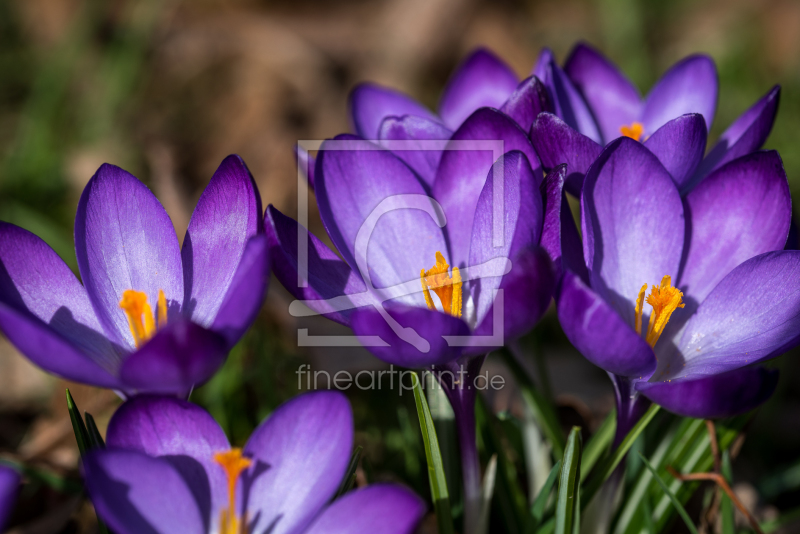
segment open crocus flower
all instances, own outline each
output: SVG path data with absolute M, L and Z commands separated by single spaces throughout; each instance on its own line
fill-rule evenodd
M 670 68 L 643 99 L 634 85 L 602 54 L 585 44 L 579 44 L 573 49 L 562 71 L 549 50 L 543 51 L 533 73 L 544 82 L 553 103 L 555 112 L 541 114 L 532 126 L 531 137 L 546 169 L 566 162 L 569 170 L 567 185 L 570 191 L 577 194 L 589 165 L 595 160 L 604 146 L 620 136 L 630 137 L 645 144 L 658 158 L 683 192 L 688 191 L 710 173 L 730 161 L 759 149 L 771 131 L 778 105 L 780 89 L 777 85 L 737 119 L 723 134 L 705 159 L 703 157 L 717 102 L 718 84 L 716 69 L 712 59 L 703 55 L 689 56 Z
M 790 226 L 791 206 L 788 185 L 780 158 L 775 151 L 757 152 L 737 159 L 715 170 L 683 199 L 668 172 L 645 146 L 626 137 L 611 143 L 587 172 L 582 198 L 583 249 L 586 260 L 584 273 L 566 272 L 557 294 L 558 315 L 566 335 L 585 357 L 611 374 L 618 394 L 618 437 L 623 437 L 640 416 L 647 403 L 641 395 L 678 414 L 694 417 L 724 417 L 750 410 L 771 396 L 778 374 L 753 365 L 780 354 L 800 341 L 800 251 L 782 251 Z
M 411 534 L 426 509 L 423 502 L 411 492 L 396 485 L 380 484 L 353 491 L 331 503 L 347 471 L 353 447 L 353 420 L 348 400 L 341 393 L 324 391 L 301 395 L 282 405 L 255 430 L 243 449 L 232 447 L 221 428 L 206 411 L 188 402 L 169 397 L 140 396 L 126 402 L 117 410 L 109 424 L 105 449 L 95 449 L 83 461 L 87 490 L 99 515 L 116 534 L 208 534 L 301 533 L 312 534 Z
M 260 195 L 243 161 L 236 155 L 225 158 L 199 200 L 180 249 L 170 217 L 150 190 L 132 175 L 115 166 L 104 164 L 87 184 L 79 202 L 75 224 L 75 247 L 83 286 L 59 256 L 37 236 L 12 224 L 0 223 L 0 327 L 12 343 L 32 361 L 49 372 L 74 381 L 115 389 L 127 395 L 142 392 L 184 394 L 210 378 L 223 362 L 229 349 L 239 340 L 259 311 L 268 282 L 268 247 L 263 234 Z
M 16 470 L 8 466 L 0 465 L 0 532 L 4 531 L 4 528 L 10 517 L 12 512 L 18 495 L 20 482 L 20 475 Z

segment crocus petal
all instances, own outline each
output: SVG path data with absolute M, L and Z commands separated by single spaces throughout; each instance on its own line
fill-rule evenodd
M 78 381 L 109 387 L 118 384 L 113 376 L 119 363 L 119 356 L 106 338 L 95 314 L 86 291 L 69 268 L 47 244 L 34 234 L 8 223 L 0 222 L 0 325 L 7 336 L 27 357 L 50 372 Z
M 542 80 L 546 87 L 556 115 L 574 129 L 598 143 L 602 143 L 602 137 L 591 111 L 580 93 L 570 79 L 558 65 L 549 51 L 543 52 L 533 73 Z
M 249 532 L 269 532 L 273 534 L 301 533 L 335 493 L 345 473 L 353 448 L 353 418 L 349 403 L 341 392 L 321 391 L 302 395 L 283 404 L 255 430 L 245 447 L 245 454 L 252 458 L 254 464 L 242 478 L 247 501 L 246 506 L 250 519 Z
M 451 265 L 462 266 L 468 259 L 475 210 L 488 173 L 495 161 L 503 154 L 517 149 L 526 155 L 537 181 L 537 187 L 543 178 L 539 160 L 527 136 L 513 120 L 503 113 L 483 107 L 468 118 L 453 136 L 448 150 L 443 154 L 434 185 L 433 194 L 443 207 L 447 218 L 447 228 L 453 257 Z
M 681 287 L 698 302 L 702 301 L 731 270 L 745 260 L 765 252 L 782 249 L 786 241 L 792 217 L 791 202 L 787 179 L 780 157 L 776 151 L 756 153 L 737 159 L 714 172 L 685 198 L 687 222 L 687 253 L 680 281 Z
M 169 305 L 169 319 L 177 318 L 184 299 L 183 275 L 178 241 L 169 216 L 151 191 L 132 175 L 115 166 L 104 164 L 87 184 L 79 202 L 75 223 L 75 245 L 80 274 L 99 320 L 111 341 L 129 350 L 136 348 L 127 318 L 119 304 L 123 292 L 130 289 L 146 292 L 151 308 L 155 311 L 159 290 L 163 290 Z
M 174 533 L 201 534 L 208 532 L 204 521 L 205 511 L 199 509 L 190 488 L 175 467 L 165 459 L 151 457 L 139 452 L 122 450 L 98 449 L 92 451 L 83 458 L 83 467 L 87 490 L 100 518 L 117 534 L 170 534 Z
M 776 388 L 778 380 L 778 370 L 770 370 L 760 367 L 748 367 L 720 374 L 705 376 L 693 376 L 667 382 L 639 382 L 635 388 L 652 401 L 681 416 L 706 419 L 732 417 L 752 410 L 770 398 Z
M 369 347 L 370 352 L 385 362 L 408 368 L 419 368 L 446 363 L 459 357 L 462 351 L 462 346 L 451 346 L 444 336 L 468 336 L 469 328 L 463 320 L 436 310 L 418 307 L 391 304 L 384 308 L 384 313 L 388 314 L 394 324 L 390 325 L 385 317 L 374 307 L 359 308 L 351 315 L 351 327 L 365 346 L 368 338 L 379 337 L 386 345 Z
M 703 161 L 695 175 L 692 185 L 699 183 L 706 175 L 730 161 L 759 149 L 763 144 L 771 131 L 776 115 L 780 98 L 780 86 L 775 86 L 769 92 L 746 111 L 721 135 L 719 140 Z
M 656 367 L 656 358 L 650 346 L 634 330 L 611 306 L 581 281 L 580 277 L 570 271 L 565 271 L 556 297 L 559 320 L 565 333 L 570 341 L 590 362 L 611 373 L 618 375 L 637 378 L 649 376 Z
M 686 114 L 668 122 L 645 140 L 644 144 L 659 160 L 670 174 L 680 191 L 684 188 L 702 160 L 706 145 L 707 133 L 705 121 L 701 114 Z
M 266 233 L 270 244 L 270 254 L 273 264 L 273 272 L 280 282 L 295 298 L 305 301 L 307 306 L 333 320 L 342 324 L 349 325 L 349 317 L 354 305 L 347 296 L 351 294 L 364 294 L 366 287 L 358 274 L 349 267 L 341 258 L 314 235 L 308 232 L 307 262 L 308 267 L 303 287 L 298 286 L 298 232 L 307 230 L 272 206 L 268 205 L 265 220 Z M 339 309 L 325 301 L 336 297 L 342 297 L 348 305 L 346 309 Z
M 436 252 L 440 251 L 447 256 L 447 248 L 441 227 L 444 223 L 441 211 L 414 173 L 392 153 L 353 136 L 339 136 L 337 141 L 348 141 L 353 145 L 351 150 L 331 150 L 329 140 L 324 144 L 318 156 L 317 197 L 321 218 L 334 244 L 352 268 L 362 265 L 375 288 L 384 288 L 419 279 L 421 269 L 428 268 L 435 263 Z M 401 297 L 402 301 L 424 306 L 422 291 L 417 281 L 418 291 Z M 359 234 L 363 242 L 355 246 Z
M 642 106 L 641 97 L 638 90 L 622 72 L 597 50 L 584 43 L 579 43 L 573 50 L 565 63 L 564 70 L 592 110 L 605 143 L 621 136 L 620 127 L 629 125 L 638 120 Z
M 183 263 L 185 295 L 183 305 L 184 315 L 200 325 L 208 327 L 213 323 L 230 288 L 242 260 L 248 240 L 263 230 L 261 201 L 256 184 L 242 159 L 237 155 L 227 157 L 220 165 L 200 198 L 191 218 L 185 237 L 181 253 Z
M 571 127 L 555 115 L 548 113 L 541 113 L 532 125 L 530 134 L 532 143 L 540 157 L 545 169 L 550 170 L 561 164 L 567 164 L 566 188 L 568 192 L 576 196 L 580 196 L 584 176 L 591 164 L 595 161 L 602 151 L 602 146 Z
M 585 259 L 590 272 L 592 288 L 617 310 L 628 325 L 633 325 L 635 300 L 643 284 L 657 285 L 665 275 L 670 275 L 676 284 L 684 238 L 684 218 L 682 202 L 677 189 L 669 174 L 651 152 L 640 143 L 623 136 L 608 145 L 586 175 L 582 197 L 582 218 Z
M 392 151 L 419 175 L 428 187 L 432 187 L 445 143 L 452 135 L 452 131 L 435 121 L 420 117 L 411 115 L 400 117 L 388 117 L 382 122 L 379 133 L 381 145 Z M 436 147 L 431 141 L 440 141 Z
M 120 377 L 127 391 L 173 394 L 186 394 L 194 388 L 208 381 L 225 361 L 228 348 L 224 338 L 215 333 L 189 321 L 178 321 L 169 324 L 160 330 L 140 349 L 128 356 L 121 366 Z
M 412 98 L 395 90 L 370 83 L 364 83 L 355 87 L 349 96 L 349 110 L 350 120 L 355 133 L 366 139 L 377 139 L 380 126 L 384 119 L 389 116 L 397 116 L 413 115 L 433 120 L 438 120 L 435 114 Z
M 544 112 L 550 112 L 554 111 L 547 95 L 547 90 L 543 83 L 536 76 L 531 76 L 521 82 L 500 109 L 504 113 L 516 121 L 524 131 L 528 131 L 539 113 Z
M 716 67 L 712 59 L 704 55 L 692 55 L 678 62 L 665 73 L 647 95 L 642 113 L 642 122 L 647 136 L 671 120 L 687 113 L 699 113 L 704 117 L 708 131 L 711 127 L 716 109 L 718 90 L 718 79 Z
M 305 534 L 412 534 L 425 512 L 425 503 L 414 493 L 402 487 L 388 484 L 374 484 L 365 488 L 348 493 L 331 504 L 312 525 Z
M 472 53 L 458 68 L 450 79 L 443 93 L 439 106 L 439 114 L 447 127 L 453 130 L 457 129 L 473 112 L 482 107 L 500 108 L 517 88 L 519 79 L 510 67 L 490 51 L 482 48 Z
M 181 475 L 194 495 L 199 509 L 209 512 L 204 517 L 207 527 L 217 520 L 220 511 L 228 505 L 227 478 L 223 469 L 212 459 L 215 453 L 230 450 L 230 445 L 225 434 L 213 418 L 203 409 L 186 401 L 170 397 L 139 395 L 124 403 L 114 414 L 109 424 L 106 441 L 107 447 L 132 450 L 156 457 L 165 457 Z
M 560 165 L 546 176 L 540 187 L 544 211 L 542 233 L 539 243 L 548 253 L 556 268 L 557 278 L 560 278 L 562 249 L 562 228 L 563 220 L 567 217 L 571 218 L 571 213 L 563 190 L 566 177 L 566 165 Z
M 678 344 L 679 354 L 672 358 L 660 358 L 658 371 L 654 377 L 658 380 L 671 379 L 700 374 L 714 374 L 753 364 L 780 354 L 800 342 L 800 251 L 778 251 L 763 254 L 746 261 L 734 269 L 720 282 L 700 305 L 696 313 L 687 324 Z
M 314 174 L 316 161 L 315 157 L 309 154 L 306 150 L 299 146 L 298 145 L 295 149 L 299 171 L 306 177 L 309 187 L 312 191 L 314 188 Z
M 488 174 L 475 211 L 471 244 L 469 266 L 477 266 L 497 258 L 504 258 L 509 261 L 523 249 L 538 245 L 542 230 L 543 208 L 542 198 L 539 188 L 539 180 L 534 175 L 524 154 L 518 150 L 506 154 L 493 165 Z M 499 287 L 503 274 L 497 272 L 497 276 L 485 277 L 470 281 L 469 286 L 478 324 L 482 321 L 493 303 L 495 290 Z M 495 241 L 496 214 L 502 215 L 502 226 L 503 234 L 499 243 Z M 495 177 L 503 181 L 500 185 L 503 195 L 498 202 L 494 202 Z
M 5 526 L 12 513 L 19 489 L 20 481 L 20 475 L 16 470 L 6 466 L 0 465 L 0 531 L 4 531 Z
M 270 266 L 269 245 L 265 235 L 256 235 L 247 242 L 239 264 L 215 319 L 210 329 L 225 338 L 229 350 L 237 343 L 255 320 L 262 306 L 268 287 Z

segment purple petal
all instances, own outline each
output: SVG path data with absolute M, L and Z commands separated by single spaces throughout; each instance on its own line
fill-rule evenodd
M 300 171 L 306 178 L 310 189 L 314 190 L 314 175 L 316 159 L 300 146 L 296 146 L 295 151 L 296 154 L 298 167 Z
M 600 132 L 591 111 L 583 98 L 570 79 L 558 65 L 549 51 L 543 52 L 534 73 L 545 84 L 556 115 L 574 129 L 597 143 L 602 143 L 602 138 Z
M 540 180 L 534 174 L 524 154 L 518 150 L 506 154 L 495 163 L 489 172 L 478 201 L 475 213 L 470 248 L 469 267 L 477 266 L 497 258 L 503 258 L 509 261 L 523 249 L 538 245 L 542 231 L 543 209 L 542 197 L 539 188 Z M 491 276 L 474 280 L 469 283 L 477 323 L 482 322 L 493 303 L 495 291 L 499 286 L 503 276 Z M 495 242 L 495 214 L 503 215 L 502 226 L 503 234 L 499 243 Z M 499 185 L 504 196 L 494 205 L 495 176 L 503 181 Z
M 373 307 L 360 308 L 351 315 L 351 325 L 355 333 L 366 346 L 368 337 L 380 337 L 386 346 L 368 346 L 369 350 L 380 359 L 388 363 L 408 368 L 419 368 L 446 363 L 459 357 L 462 351 L 460 346 L 451 346 L 443 336 L 468 336 L 469 328 L 463 320 L 436 310 L 430 310 L 426 308 L 400 305 L 390 305 L 383 309 L 396 324 L 392 325 Z M 433 300 L 438 298 L 432 295 Z
M 400 117 L 388 117 L 382 122 L 379 133 L 381 145 L 392 151 L 399 158 L 415 171 L 428 187 L 432 187 L 437 169 L 442 155 L 442 150 L 433 147 L 431 141 L 442 141 L 441 146 L 453 135 L 451 131 L 436 121 L 411 115 Z M 394 148 L 399 143 L 392 143 L 388 141 L 399 141 L 404 142 L 402 148 Z
M 251 238 L 247 243 L 227 292 L 210 329 L 225 337 L 229 350 L 237 343 L 255 320 L 260 310 L 267 292 L 270 268 L 269 245 L 266 236 L 258 235 Z
M 324 301 L 335 297 L 344 297 L 348 303 L 352 303 L 345 295 L 360 294 L 366 292 L 366 287 L 358 274 L 349 267 L 341 258 L 314 235 L 309 232 L 307 254 L 308 268 L 305 287 L 298 286 L 298 231 L 308 231 L 299 225 L 296 221 L 286 216 L 269 204 L 264 221 L 269 242 L 274 274 L 286 289 L 297 299 L 302 300 L 314 310 L 339 323 L 348 325 L 352 306 L 345 310 L 340 310 Z
M 434 263 L 437 250 L 448 256 L 446 242 L 440 226 L 443 222 L 440 210 L 416 176 L 404 163 L 391 153 L 352 136 L 340 136 L 336 141 L 349 141 L 353 148 L 349 150 L 330 150 L 331 142 L 327 140 L 318 156 L 317 197 L 321 218 L 334 244 L 351 267 L 361 266 L 367 269 L 373 286 L 383 288 L 419 279 L 421 269 L 428 269 Z M 421 287 L 417 281 L 418 292 L 401 297 L 402 301 L 411 304 L 424 305 Z M 363 242 L 356 247 L 356 240 L 360 234 Z
M 532 143 L 540 157 L 544 168 L 549 171 L 561 164 L 567 164 L 566 190 L 575 196 L 580 196 L 584 176 L 590 166 L 600 154 L 603 147 L 591 139 L 572 128 L 555 115 L 548 113 L 541 113 L 532 125 L 530 134 Z
M 520 82 L 514 92 L 503 105 L 500 110 L 517 122 L 524 131 L 529 131 L 533 122 L 540 112 L 552 112 L 552 106 L 547 95 L 547 90 L 543 83 L 536 76 L 532 76 Z
M 590 362 L 611 373 L 618 375 L 637 378 L 649 376 L 656 367 L 656 358 L 651 348 L 633 328 L 631 323 L 626 322 L 615 310 L 596 293 L 586 286 L 577 275 L 569 271 L 565 271 L 556 297 L 559 320 L 565 333 L 570 341 Z
M 225 361 L 228 348 L 224 338 L 215 333 L 196 324 L 185 320 L 168 324 L 138 350 L 129 355 L 122 364 L 120 371 L 120 379 L 128 391 L 185 395 L 194 388 L 208 381 Z
M 411 491 L 399 486 L 386 484 L 374 484 L 347 494 L 332 503 L 308 529 L 305 534 L 413 534 L 417 525 L 424 515 L 426 507 L 424 502 Z
M 20 480 L 20 475 L 16 470 L 6 466 L 0 465 L 0 531 L 4 531 L 5 526 L 12 513 L 19 492 Z
M 704 116 L 707 130 L 711 129 L 716 108 L 718 92 L 718 76 L 714 62 L 710 57 L 703 55 L 692 55 L 682 60 L 669 69 L 654 86 L 646 98 L 641 118 L 646 136 L 651 134 L 672 119 L 688 113 L 698 113 Z
M 408 96 L 392 89 L 369 83 L 364 83 L 355 87 L 349 96 L 349 109 L 350 119 L 354 132 L 364 139 L 377 139 L 380 126 L 385 118 L 391 116 L 399 117 L 407 115 L 413 115 L 436 121 L 438 117 L 420 103 Z
M 706 148 L 707 134 L 705 120 L 701 114 L 686 114 L 668 122 L 644 141 L 644 145 L 656 156 L 670 174 L 680 190 L 684 188 L 700 163 Z
M 0 325 L 7 336 L 27 357 L 48 371 L 73 380 L 108 387 L 119 386 L 114 376 L 119 363 L 119 356 L 106 338 L 93 310 L 86 291 L 69 268 L 47 244 L 34 234 L 8 223 L 0 222 Z
M 738 159 L 713 173 L 687 196 L 685 202 L 687 221 L 687 253 L 679 285 L 694 299 L 700 303 L 732 269 L 746 260 L 762 253 L 782 249 L 786 241 L 792 217 L 791 202 L 787 179 L 780 157 L 776 151 L 755 153 Z
M 115 166 L 104 163 L 85 187 L 78 206 L 75 223 L 75 244 L 80 274 L 99 320 L 111 342 L 133 351 L 135 346 L 127 318 L 119 304 L 124 291 L 130 289 L 147 293 L 151 308 L 155 311 L 159 290 L 163 290 L 169 305 L 169 319 L 178 318 L 184 298 L 184 290 L 180 251 L 177 238 L 169 216 L 151 191 L 132 175 Z
M 349 403 L 344 395 L 338 392 L 321 391 L 301 395 L 283 404 L 255 430 L 245 447 L 245 453 L 253 459 L 253 464 L 243 481 L 245 487 L 249 487 L 247 508 L 251 522 L 249 532 L 269 532 L 273 534 L 298 533 L 303 531 L 335 493 L 345 473 L 353 448 L 353 418 Z
M 566 164 L 557 167 L 546 176 L 540 187 L 544 210 L 542 234 L 539 243 L 548 253 L 556 269 L 556 277 L 560 278 L 562 258 L 562 228 L 563 220 L 568 217 L 571 219 L 571 213 L 563 189 L 566 176 Z M 581 245 L 576 233 L 578 247 Z
M 501 112 L 487 108 L 482 108 L 469 117 L 455 133 L 449 146 L 453 150 L 447 150 L 442 157 L 432 194 L 441 204 L 445 211 L 452 255 L 451 265 L 462 266 L 468 259 L 475 210 L 488 173 L 497 158 L 510 151 L 519 150 L 528 158 L 538 185 L 543 180 L 541 166 L 528 137 L 513 120 Z
M 671 275 L 673 283 L 677 282 L 685 230 L 683 208 L 678 191 L 669 174 L 651 152 L 640 143 L 623 136 L 608 145 L 586 175 L 582 198 L 582 222 L 586 263 L 590 272 L 592 288 L 614 307 L 628 325 L 633 325 L 635 300 L 643 284 L 658 284 L 664 275 Z
M 166 459 L 154 458 L 138 452 L 121 450 L 99 449 L 90 452 L 82 461 L 87 490 L 99 517 L 117 534 L 170 534 L 174 533 L 201 534 L 208 532 L 208 526 L 203 519 L 207 511 L 200 510 L 189 487 L 175 467 Z
M 653 376 L 658 380 L 672 379 L 695 375 L 715 374 L 762 361 L 778 355 L 800 342 L 800 251 L 778 251 L 763 254 L 746 261 L 734 269 L 720 282 L 700 305 L 696 313 L 688 322 L 677 346 L 680 352 L 676 357 L 660 359 L 657 374 Z
M 227 157 L 220 165 L 200 198 L 194 211 L 185 236 L 181 253 L 184 269 L 185 296 L 183 305 L 184 315 L 203 326 L 209 327 L 215 320 L 242 260 L 248 239 L 263 231 L 261 200 L 257 187 L 247 167 L 239 156 L 232 155 Z
M 472 53 L 457 69 L 450 79 L 443 93 L 439 106 L 439 114 L 447 127 L 453 130 L 459 128 L 464 121 L 478 109 L 484 107 L 500 108 L 517 88 L 519 79 L 510 67 L 490 51 L 482 48 Z
M 778 382 L 778 370 L 770 370 L 760 367 L 748 367 L 721 374 L 704 376 L 700 375 L 667 382 L 639 382 L 636 387 L 646 397 L 670 411 L 682 416 L 706 419 L 731 417 L 750 411 L 765 402 L 773 394 Z
M 230 450 L 230 445 L 225 434 L 213 418 L 205 410 L 191 403 L 174 398 L 143 395 L 127 401 L 114 414 L 109 424 L 106 441 L 107 447 L 132 450 L 156 457 L 165 457 L 182 476 L 193 493 L 200 509 L 208 512 L 204 519 L 212 524 L 217 521 L 220 511 L 228 505 L 227 478 L 221 466 L 212 460 L 215 453 Z
M 564 66 L 564 70 L 592 110 L 603 138 L 607 143 L 620 136 L 620 127 L 629 125 L 638 120 L 642 109 L 642 101 L 638 90 L 622 72 L 598 51 L 584 43 L 580 43 L 572 51 Z
M 719 140 L 702 163 L 693 180 L 693 184 L 699 183 L 706 175 L 730 161 L 759 149 L 763 145 L 771 130 L 774 123 L 780 98 L 780 86 L 775 85 L 769 92 L 746 111 L 721 135 Z

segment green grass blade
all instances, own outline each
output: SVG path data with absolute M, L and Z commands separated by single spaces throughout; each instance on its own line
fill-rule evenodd
M 721 526 L 722 534 L 735 534 L 735 515 L 733 501 L 723 492 L 721 492 Z M 732 468 L 730 460 L 730 453 L 726 449 L 722 456 L 722 474 L 732 487 Z
M 414 397 L 422 433 L 428 469 L 430 487 L 437 518 L 440 534 L 453 534 L 454 530 L 450 506 L 450 501 L 442 458 L 434 425 L 427 402 L 417 373 L 412 373 L 414 385 Z
M 100 432 L 93 417 L 89 412 L 85 412 L 85 420 L 87 429 L 87 433 L 89 440 L 90 448 L 105 448 L 105 444 Z
M 561 466 L 561 461 L 559 461 L 553 467 L 544 485 L 537 496 L 531 508 L 531 514 L 536 526 L 540 523 L 544 515 L 545 509 L 551 493 L 560 472 Z
M 627 435 L 617 449 L 597 468 L 596 473 L 587 486 L 581 500 L 585 505 L 589 503 L 605 481 L 614 471 L 619 463 L 620 463 L 636 440 L 659 411 L 660 405 L 653 404 Z
M 334 499 L 336 499 L 352 489 L 356 480 L 356 472 L 361 456 L 363 449 L 361 446 L 357 446 L 354 451 L 351 457 L 351 460 L 345 475 L 335 496 Z
M 555 534 L 572 534 L 574 525 L 579 521 L 579 515 L 576 513 L 580 506 L 579 501 L 579 491 L 581 448 L 580 427 L 574 427 L 570 433 L 564 453 L 562 466 L 559 481 L 559 486 L 556 504 L 555 529 Z
M 581 460 L 581 482 L 584 482 L 591 470 L 606 451 L 612 442 L 616 428 L 616 410 L 612 410 L 595 433 L 589 440 L 584 449 Z
M 659 475 L 656 470 L 644 456 L 640 452 L 639 455 L 646 468 L 650 471 L 653 477 L 665 493 L 670 499 L 689 530 L 693 534 L 698 534 L 697 530 L 691 519 L 683 506 L 679 500 Z
M 69 389 L 66 389 L 66 397 L 69 414 L 79 451 L 81 456 L 84 456 L 87 450 L 91 449 L 91 441 L 86 427 Z

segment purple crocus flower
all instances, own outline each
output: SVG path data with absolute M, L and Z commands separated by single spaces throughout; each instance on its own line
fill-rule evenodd
M 8 466 L 0 465 L 0 532 L 4 531 L 4 528 L 10 517 L 19 492 L 20 478 L 20 474 L 14 469 Z
M 85 187 L 79 203 L 75 223 L 75 246 L 82 283 L 50 247 L 34 234 L 8 223 L 0 223 L 0 329 L 23 354 L 47 371 L 70 380 L 118 390 L 126 395 L 142 392 L 184 394 L 210 378 L 222 364 L 228 352 L 253 321 L 261 305 L 268 283 L 268 248 L 263 232 L 260 197 L 247 167 L 238 156 L 230 156 L 222 162 L 196 206 L 181 249 L 168 214 L 147 187 L 126 171 L 105 163 Z
M 800 251 L 782 251 L 789 230 L 791 205 L 787 180 L 778 152 L 761 151 L 735 159 L 714 171 L 683 198 L 663 164 L 643 145 L 625 137 L 612 142 L 588 170 L 582 196 L 583 250 L 586 258 L 583 272 L 566 271 L 557 294 L 558 316 L 567 336 L 586 358 L 608 372 L 615 384 L 618 406 L 618 438 L 622 438 L 641 415 L 648 399 L 677 414 L 694 417 L 724 417 L 750 410 L 766 400 L 776 387 L 777 372 L 755 366 L 800 342 Z
M 531 129 L 531 138 L 546 170 L 566 162 L 569 170 L 567 189 L 578 195 L 586 171 L 605 145 L 623 135 L 642 142 L 658 157 L 682 192 L 688 191 L 706 176 L 726 163 L 759 149 L 769 134 L 776 115 L 781 87 L 775 86 L 731 125 L 704 159 L 708 132 L 713 121 L 718 96 L 718 82 L 716 68 L 712 59 L 704 55 L 689 56 L 670 68 L 643 99 L 634 85 L 607 58 L 585 43 L 574 47 L 562 71 L 549 50 L 543 51 L 533 73 L 544 82 L 555 109 L 553 113 L 544 113 L 538 116 Z
M 353 491 L 332 502 L 348 467 L 353 447 L 353 421 L 350 405 L 342 393 L 325 391 L 304 394 L 283 404 L 255 430 L 243 449 L 232 448 L 221 428 L 207 412 L 191 403 L 170 397 L 139 396 L 124 403 L 114 415 L 108 427 L 106 449 L 93 450 L 83 461 L 87 489 L 99 516 L 118 534 L 188 534 L 295 533 L 318 534 L 351 533 L 410 534 L 424 513 L 424 503 L 410 491 L 396 485 L 380 484 Z

